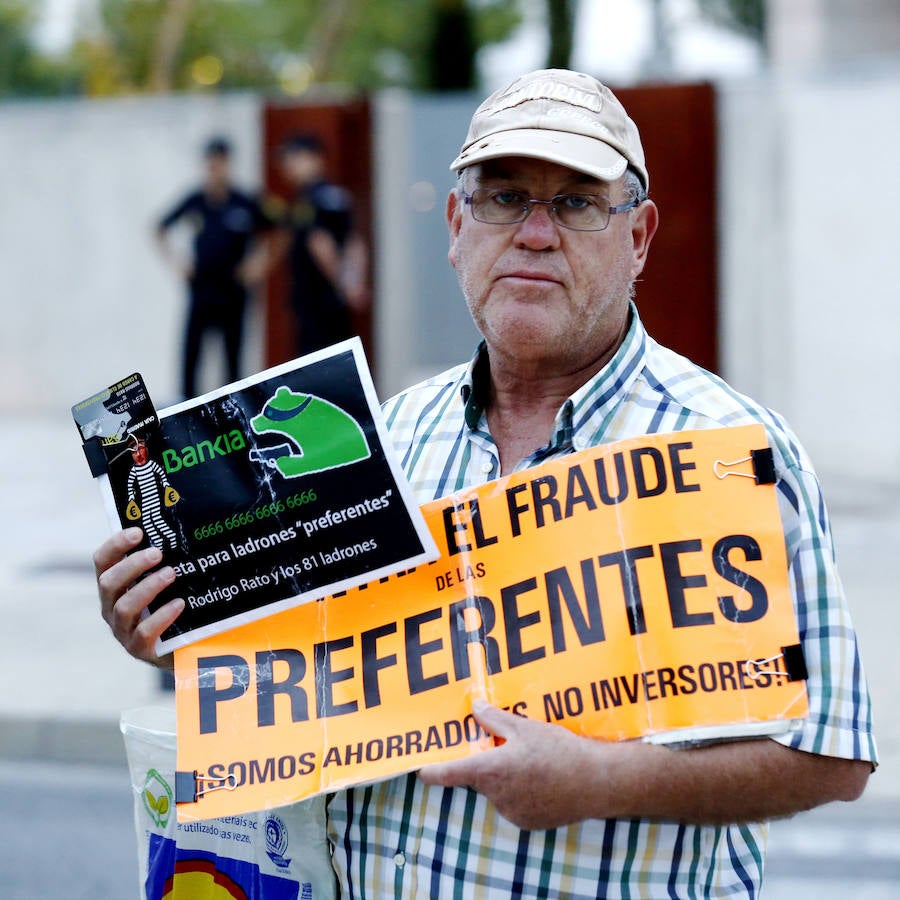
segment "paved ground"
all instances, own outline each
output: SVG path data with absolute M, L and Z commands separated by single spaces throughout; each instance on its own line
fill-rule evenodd
M 3 498 L 0 550 L 0 662 L 9 688 L 0 695 L 0 749 L 8 755 L 18 746 L 24 751 L 53 756 L 71 749 L 89 756 L 96 748 L 105 755 L 114 752 L 92 737 L 96 727 L 120 748 L 116 724 L 120 710 L 154 700 L 158 675 L 150 668 L 133 662 L 113 641 L 99 616 L 90 560 L 92 550 L 109 532 L 99 496 L 80 450 L 80 440 L 66 410 L 61 410 L 58 422 L 42 419 L 4 418 L 0 424 L 0 494 Z
M 833 804 L 810 813 L 772 824 L 763 900 L 894 900 L 900 895 L 900 805 L 896 801 L 876 799 L 874 790 L 856 804 Z
M 91 551 L 109 532 L 100 501 L 81 454 L 79 439 L 65 409 L 55 418 L 0 418 L 0 495 L 3 499 L 0 550 L 0 667 L 7 689 L 0 693 L 0 758 L 6 763 L 27 759 L 122 764 L 123 750 L 117 724 L 121 710 L 155 701 L 160 697 L 158 673 L 131 660 L 113 641 L 98 613 L 90 561 Z M 781 871 L 782 849 L 773 849 L 768 899 L 815 895 L 820 900 L 841 896 L 876 898 L 900 895 L 900 871 L 897 864 L 900 832 L 900 690 L 893 666 L 900 626 L 900 606 L 891 566 L 900 545 L 900 492 L 875 483 L 832 484 L 824 477 L 831 504 L 839 561 L 856 621 L 875 705 L 876 731 L 883 762 L 860 806 L 834 807 L 775 826 L 775 847 L 788 848 Z M 826 888 L 828 878 L 837 885 L 841 870 L 853 876 L 853 885 L 868 871 L 871 893 Z M 849 854 L 860 866 L 844 863 Z
M 70 763 L 0 762 L 0 884 L 2 900 L 124 900 L 139 897 L 139 876 L 130 778 L 124 765 L 90 766 Z

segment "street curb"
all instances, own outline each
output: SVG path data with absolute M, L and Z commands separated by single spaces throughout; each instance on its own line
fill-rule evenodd
M 124 741 L 117 720 L 66 719 L 17 716 L 0 716 L 0 760 L 11 761 L 49 762 L 111 766 L 127 765 Z

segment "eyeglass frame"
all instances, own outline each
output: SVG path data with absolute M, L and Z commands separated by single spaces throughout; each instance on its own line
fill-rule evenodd
M 609 214 L 606 223 L 600 228 L 579 228 L 566 224 L 560 219 L 557 205 L 560 200 L 569 197 L 584 197 L 605 199 L 603 195 L 580 192 L 569 192 L 558 194 L 548 200 L 544 200 L 528 196 L 521 191 L 510 188 L 477 188 L 470 194 L 461 188 L 464 204 L 470 208 L 474 220 L 484 224 L 503 226 L 520 224 L 526 220 L 536 205 L 548 206 L 548 214 L 555 225 L 578 232 L 602 232 L 609 227 L 612 216 L 636 208 L 647 199 L 646 195 L 639 196 L 626 203 L 615 206 L 598 207 L 601 211 L 605 211 Z M 481 219 L 476 216 L 473 201 L 475 194 L 480 191 L 501 191 L 508 190 L 512 193 L 523 194 L 523 213 L 521 218 L 506 222 L 497 222 Z

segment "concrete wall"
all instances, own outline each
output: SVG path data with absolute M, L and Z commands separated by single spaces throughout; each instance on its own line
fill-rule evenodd
M 833 69 L 837 66 L 856 66 L 895 60 L 900 52 L 900 4 L 895 0 L 767 0 L 767 34 L 770 60 L 778 69 L 805 70 Z
M 213 133 L 228 134 L 235 143 L 234 170 L 240 184 L 258 186 L 259 101 L 249 94 L 217 98 L 186 97 L 0 104 L 0 301 L 4 325 L 0 339 L 0 410 L 59 412 L 83 396 L 137 369 L 145 375 L 159 406 L 175 399 L 184 304 L 182 285 L 158 258 L 150 236 L 155 219 L 200 176 L 200 154 L 206 138 Z M 259 367 L 258 327 L 248 346 L 246 367 Z M 223 379 L 214 369 L 205 378 L 209 388 Z
M 862 77 L 788 76 L 719 85 L 722 356 L 725 375 L 739 388 L 788 415 L 828 481 L 838 484 L 866 480 L 900 487 L 900 418 L 894 393 L 900 361 L 897 246 L 900 173 L 891 161 L 900 139 L 900 71 Z M 197 175 L 197 152 L 207 134 L 224 130 L 236 140 L 238 180 L 250 185 L 258 183 L 259 100 L 241 95 L 214 99 L 192 97 L 0 105 L 0 298 L 4 325 L 0 338 L 0 412 L 27 411 L 65 415 L 72 401 L 134 370 L 144 372 L 159 406 L 175 398 L 183 305 L 182 287 L 156 257 L 149 235 L 153 220 Z M 464 96 L 435 99 L 388 92 L 375 100 L 377 381 L 382 396 L 468 357 L 477 339 L 446 258 L 443 202 L 453 178 L 447 169 L 477 98 Z M 260 367 L 258 329 L 244 359 L 247 372 Z M 206 384 L 221 383 L 221 373 L 208 370 Z
M 376 270 L 378 366 L 377 382 L 386 397 L 417 381 L 470 358 L 479 339 L 457 284 L 455 273 L 447 261 L 448 235 L 445 220 L 445 201 L 456 177 L 448 168 L 467 129 L 469 120 L 480 99 L 475 96 L 418 97 L 397 90 L 379 95 L 373 107 L 376 161 L 375 234 Z
M 900 363 L 900 262 L 897 215 L 900 204 L 900 172 L 892 162 L 900 135 L 900 71 L 849 80 L 824 76 L 722 86 L 720 91 L 723 356 L 726 375 L 735 385 L 788 415 L 827 480 L 849 484 L 865 480 L 900 486 L 900 408 L 896 396 Z

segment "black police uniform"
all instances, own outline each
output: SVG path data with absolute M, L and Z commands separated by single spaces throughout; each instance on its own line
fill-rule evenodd
M 254 238 L 272 224 L 257 201 L 237 189 L 229 189 L 227 196 L 221 200 L 211 198 L 202 190 L 189 193 L 160 220 L 158 228 L 163 232 L 183 219 L 194 229 L 194 270 L 189 282 L 189 304 L 184 344 L 182 389 L 184 397 L 189 398 L 195 395 L 197 365 L 203 336 L 211 330 L 221 331 L 224 337 L 228 378 L 231 382 L 239 378 L 239 366 L 247 291 L 237 276 L 237 270 L 243 261 Z
M 296 317 L 298 330 L 298 352 L 302 354 L 314 351 L 350 337 L 353 333 L 350 311 L 341 292 L 321 270 L 309 250 L 308 241 L 312 232 L 320 228 L 331 235 L 341 252 L 352 229 L 352 203 L 349 193 L 343 188 L 322 180 L 311 185 L 295 198 L 287 210 L 286 222 L 292 233 L 290 256 L 291 286 L 291 304 Z

